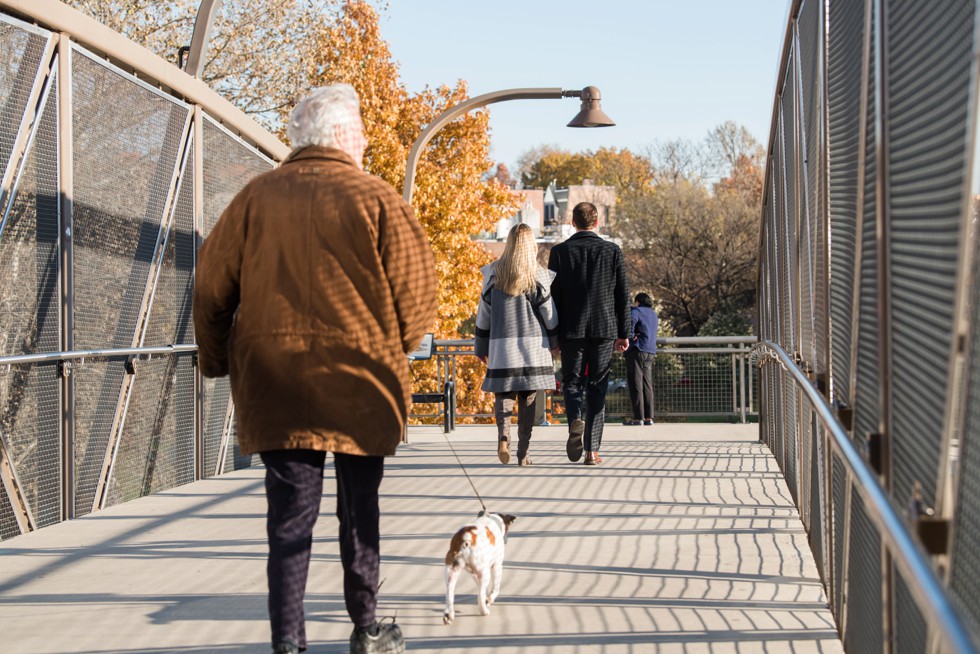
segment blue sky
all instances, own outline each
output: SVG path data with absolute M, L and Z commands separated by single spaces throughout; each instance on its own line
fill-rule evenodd
M 578 110 L 578 99 L 508 101 L 491 106 L 491 157 L 513 168 L 520 154 L 538 144 L 553 144 L 575 152 L 605 146 L 641 151 L 655 142 L 679 138 L 701 140 L 711 128 L 729 119 L 745 126 L 764 146 L 768 138 L 777 63 L 785 28 L 788 0 L 523 0 L 500 0 L 490 3 L 461 0 L 387 0 L 380 27 L 409 91 L 467 80 L 471 96 L 517 87 L 559 87 L 578 90 L 590 84 L 601 88 L 604 110 L 618 126 L 599 129 L 575 129 L 564 127 Z

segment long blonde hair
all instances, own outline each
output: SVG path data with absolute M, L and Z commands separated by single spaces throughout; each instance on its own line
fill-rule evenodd
M 503 253 L 496 263 L 495 272 L 497 279 L 496 288 L 509 295 L 516 296 L 532 291 L 536 287 L 537 255 L 537 248 L 531 228 L 523 223 L 518 223 L 509 232 Z

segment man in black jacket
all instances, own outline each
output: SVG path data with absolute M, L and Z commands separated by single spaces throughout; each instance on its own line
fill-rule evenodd
M 557 306 L 563 382 L 562 386 L 569 427 L 569 438 L 565 447 L 570 461 L 581 460 L 584 445 L 586 453 L 585 465 L 597 465 L 602 462 L 598 454 L 603 430 L 608 376 L 613 351 L 624 352 L 629 346 L 630 312 L 629 291 L 622 251 L 616 244 L 603 239 L 595 232 L 599 214 L 594 204 L 583 202 L 573 207 L 572 220 L 577 232 L 551 249 L 548 268 L 558 274 L 552 285 L 552 295 Z

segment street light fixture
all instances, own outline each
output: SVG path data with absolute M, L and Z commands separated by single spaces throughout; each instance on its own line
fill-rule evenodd
M 558 99 L 568 97 L 581 97 L 581 107 L 579 113 L 568 123 L 568 127 L 603 127 L 616 125 L 600 108 L 601 95 L 597 87 L 589 86 L 581 90 L 564 90 L 560 88 L 523 88 L 503 90 L 484 94 L 465 101 L 443 112 L 427 126 L 413 144 L 409 154 L 406 169 L 403 194 L 404 199 L 410 203 L 413 195 L 415 174 L 421 151 L 428 143 L 437 131 L 457 117 L 473 109 L 503 101 L 521 99 Z

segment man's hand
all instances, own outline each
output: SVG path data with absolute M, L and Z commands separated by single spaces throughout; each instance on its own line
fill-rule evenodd
M 478 355 L 477 357 L 485 366 L 487 363 L 487 356 L 482 356 Z
M 614 350 L 619 353 L 625 352 L 629 348 L 629 343 L 628 339 L 616 339 L 614 343 Z

